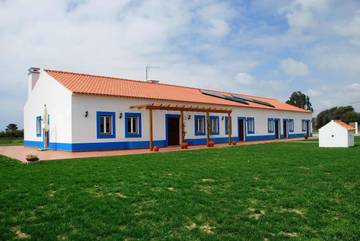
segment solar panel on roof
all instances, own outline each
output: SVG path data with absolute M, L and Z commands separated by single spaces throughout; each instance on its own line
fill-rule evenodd
M 206 90 L 200 90 L 202 94 L 203 94 L 219 98 L 232 101 L 243 104 L 249 105 L 248 101 L 249 102 L 250 102 L 266 106 L 274 108 L 275 106 L 267 102 L 258 100 L 253 98 L 249 98 L 234 94 L 229 95 L 225 95 L 217 92 Z
M 201 93 L 207 95 L 220 98 L 226 99 L 226 96 L 222 94 L 212 91 L 206 90 L 201 89 L 201 91 L 200 89 Z
M 272 108 L 276 107 L 271 104 L 267 102 L 258 100 L 253 98 L 248 98 L 237 95 L 231 95 L 235 98 L 238 98 L 246 101 L 251 102 L 258 104 L 263 105 L 270 107 L 274 107 Z
M 231 96 L 226 95 L 218 93 L 213 91 L 205 90 L 200 90 L 202 94 L 203 94 L 219 98 L 232 101 L 243 104 L 249 105 L 250 104 L 245 101 L 238 99 L 236 99 Z
M 248 105 L 250 104 L 245 100 L 239 99 L 240 98 L 235 98 L 231 96 L 226 96 L 226 99 L 229 100 L 240 103 Z

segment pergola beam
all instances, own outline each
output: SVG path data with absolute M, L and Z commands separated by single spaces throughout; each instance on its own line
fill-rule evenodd
M 199 112 L 203 112 L 222 113 L 230 113 L 233 111 L 230 109 L 221 108 L 207 107 L 201 107 L 195 106 L 197 107 L 182 105 L 184 106 L 175 105 L 167 104 L 169 105 L 157 104 L 151 103 L 153 104 L 141 105 L 133 106 L 129 107 L 132 109 L 136 109 L 161 110 L 180 111 Z

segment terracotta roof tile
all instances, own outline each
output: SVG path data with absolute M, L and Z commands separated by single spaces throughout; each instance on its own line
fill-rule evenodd
M 82 94 L 111 96 L 146 99 L 157 100 L 169 100 L 173 101 L 197 103 L 221 105 L 237 107 L 256 108 L 288 111 L 310 113 L 309 111 L 284 103 L 275 99 L 245 95 L 240 96 L 253 98 L 273 104 L 274 108 L 254 103 L 250 103 L 247 105 L 215 97 L 202 94 L 199 88 L 195 88 L 182 86 L 159 83 L 153 83 L 144 81 L 94 75 L 84 74 L 69 72 L 45 69 L 46 73 L 55 79 L 65 87 L 74 93 Z M 231 93 L 217 91 L 218 93 L 229 94 Z
M 352 126 L 340 120 L 335 120 L 335 122 L 348 130 L 353 131 L 355 131 L 355 128 Z

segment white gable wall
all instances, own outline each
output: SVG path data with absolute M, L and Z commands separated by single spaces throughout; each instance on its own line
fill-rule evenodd
M 348 147 L 354 145 L 353 140 L 351 142 L 351 135 L 348 135 L 348 130 L 340 125 L 333 121 L 332 121 L 327 124 L 321 128 L 319 130 L 319 146 L 322 147 Z M 352 137 L 353 138 L 353 134 Z
M 71 110 L 72 106 L 71 101 L 71 97 L 72 93 L 51 77 L 46 72 L 42 71 L 39 79 L 33 89 L 29 91 L 29 95 L 24 107 L 24 139 L 30 146 L 43 141 L 43 133 L 40 138 L 36 136 L 36 116 L 43 116 L 44 106 L 46 104 L 49 116 L 50 117 L 49 122 L 50 143 L 71 143 L 72 136 L 71 135 Z

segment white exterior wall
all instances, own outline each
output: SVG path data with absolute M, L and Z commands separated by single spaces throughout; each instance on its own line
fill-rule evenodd
M 73 94 L 45 72 L 41 72 L 40 77 L 33 89 L 29 91 L 29 96 L 24 108 L 24 116 L 25 144 L 32 142 L 41 145 L 43 137 L 36 137 L 36 116 L 43 116 L 44 104 L 46 104 L 50 120 L 50 147 L 68 150 L 86 150 L 96 149 L 100 146 L 92 146 L 92 144 L 109 144 L 104 149 L 112 149 L 112 143 L 145 143 L 149 141 L 149 110 L 130 109 L 130 106 L 153 103 L 174 104 L 184 105 L 184 102 L 145 100 L 147 99 L 124 98 L 103 96 Z M 268 118 L 275 118 L 280 119 L 280 134 L 283 135 L 283 119 L 294 119 L 294 132 L 289 134 L 293 137 L 304 135 L 302 128 L 302 120 L 311 120 L 312 116 L 311 113 L 302 113 L 271 110 L 252 108 L 245 108 L 217 106 L 211 105 L 213 107 L 231 108 L 233 111 L 231 115 L 232 125 L 232 132 L 231 137 L 238 138 L 238 117 L 253 117 L 255 120 L 255 134 L 246 134 L 246 140 L 264 139 L 274 139 L 274 133 L 268 133 Z M 115 112 L 115 138 L 97 139 L 97 120 L 96 111 L 109 112 Z M 177 111 L 165 111 L 153 110 L 153 140 L 164 142 L 166 139 L 166 114 L 181 114 Z M 131 138 L 125 138 L 125 112 L 134 113 L 141 113 L 141 137 Z M 185 135 L 185 139 L 191 141 L 204 140 L 207 135 L 195 136 L 195 115 L 205 115 L 205 113 L 188 112 L 184 112 Z M 225 121 L 226 114 L 210 113 L 210 116 L 219 116 L 219 135 L 211 135 L 212 139 L 226 142 L 228 137 L 225 133 L 225 129 L 227 125 Z M 209 107 L 209 105 L 194 103 L 193 106 L 204 107 Z M 130 145 L 129 148 L 137 147 L 135 145 Z M 122 119 L 118 118 L 122 112 Z M 88 116 L 84 117 L 87 110 Z M 116 149 L 120 145 L 115 145 Z M 186 117 L 191 116 L 190 120 Z
M 39 79 L 33 89 L 29 88 L 28 98 L 24 108 L 24 138 L 25 142 L 43 142 L 43 133 L 40 138 L 36 136 L 36 116 L 43 116 L 44 106 L 46 104 L 50 120 L 49 130 L 50 136 L 50 142 L 63 143 L 70 143 L 72 139 L 71 130 L 72 123 L 71 122 L 71 92 L 64 87 L 46 73 L 46 72 L 42 72 Z M 30 80 L 28 84 L 32 84 Z
M 322 147 L 349 147 L 354 145 L 354 133 L 349 131 L 345 128 L 339 125 L 336 122 L 332 121 L 327 124 L 321 128 L 319 130 L 319 146 Z
M 129 109 L 132 106 L 146 104 L 157 102 L 152 100 L 148 100 L 112 97 L 85 95 L 73 95 L 72 118 L 73 127 L 72 129 L 73 143 L 90 143 L 113 142 L 124 141 L 128 142 L 137 141 L 149 141 L 149 114 L 148 110 Z M 302 133 L 301 120 L 306 119 L 311 121 L 311 114 L 307 113 L 288 112 L 258 109 L 254 108 L 232 108 L 232 137 L 238 137 L 237 117 L 255 117 L 255 134 L 247 134 L 247 136 L 274 135 L 268 132 L 268 118 L 294 119 L 294 134 L 298 134 Z M 96 115 L 96 111 L 116 112 L 116 138 L 101 139 L 97 139 Z M 125 138 L 125 112 L 132 112 L 141 113 L 142 127 L 142 136 L 138 138 Z M 177 111 L 167 111 L 153 110 L 153 141 L 166 139 L 165 127 L 165 114 L 181 114 Z M 202 139 L 206 136 L 195 136 L 194 123 L 194 115 L 205 115 L 205 113 L 189 112 L 184 112 L 184 121 L 186 134 L 184 139 Z M 219 116 L 219 121 L 220 125 L 219 135 L 212 135 L 213 138 L 226 137 L 225 132 L 225 117 L 222 121 L 222 117 L 228 114 L 210 113 L 210 116 Z M 166 105 L 167 103 L 183 105 L 185 103 L 166 101 L 160 101 Z M 208 105 L 194 104 L 192 105 L 208 107 Z M 122 119 L 119 118 L 120 113 L 124 113 Z M 88 117 L 84 117 L 87 110 L 89 114 Z M 283 130 L 281 121 L 281 134 Z M 190 113 L 191 119 L 187 118 Z

